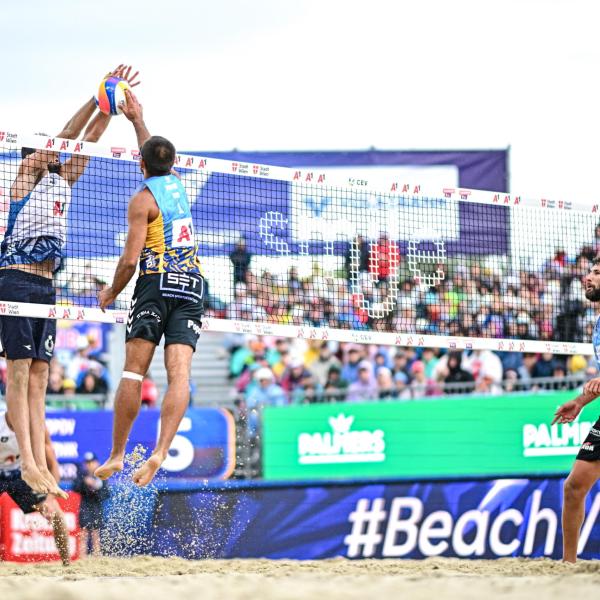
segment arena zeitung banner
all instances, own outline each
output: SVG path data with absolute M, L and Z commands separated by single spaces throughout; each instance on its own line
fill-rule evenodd
M 575 456 L 597 417 L 596 407 L 587 406 L 575 423 L 551 426 L 552 415 L 559 405 L 575 396 L 574 392 L 547 393 L 472 397 L 460 399 L 423 400 L 418 402 L 385 402 L 358 404 L 347 403 L 266 408 L 263 413 L 264 477 L 269 480 L 293 480 L 373 478 L 433 478 L 485 476 L 530 476 L 544 474 L 563 474 L 569 471 Z

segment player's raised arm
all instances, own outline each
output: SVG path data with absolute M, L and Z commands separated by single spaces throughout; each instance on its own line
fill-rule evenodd
M 82 175 L 89 162 L 89 157 L 84 155 L 75 155 L 65 162 L 62 172 L 69 185 L 73 186 Z M 89 123 L 84 133 L 83 142 L 97 142 L 106 130 L 111 120 L 111 115 L 99 111 Z M 109 76 L 119 77 L 128 82 L 131 87 L 139 85 L 140 81 L 136 81 L 139 71 L 131 75 L 131 66 L 120 65 L 119 67 L 109 74 Z

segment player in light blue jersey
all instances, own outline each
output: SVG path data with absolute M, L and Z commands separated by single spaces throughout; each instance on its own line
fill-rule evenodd
M 61 264 L 67 229 L 67 215 L 71 198 L 71 189 L 82 175 L 90 158 L 77 153 L 61 164 L 59 152 L 53 149 L 22 148 L 21 154 L 22 160 L 10 191 L 10 203 L 7 227 L 0 249 L 0 301 L 23 302 L 42 304 L 56 304 L 53 276 Z M 0 342 L 7 361 L 7 377 L 6 400 L 21 453 L 21 474 L 24 481 L 38 494 L 52 493 L 65 496 L 46 466 L 44 444 L 45 395 L 49 370 L 56 337 L 56 320 L 4 315 L 0 319 Z M 56 137 L 67 139 L 77 139 L 86 126 L 83 141 L 97 142 L 107 127 L 111 116 L 96 111 L 96 100 L 92 97 L 76 112 Z M 134 86 L 137 73 L 130 77 L 131 69 L 121 65 L 109 74 L 124 77 Z
M 563 561 L 572 563 L 576 561 L 580 530 L 585 516 L 585 499 L 591 488 L 600 477 L 600 417 L 595 423 L 581 447 L 571 471 L 564 484 L 564 492 L 562 518 L 563 538 Z M 595 377 L 584 385 L 582 394 L 560 406 L 555 413 L 552 423 L 565 424 L 573 422 L 581 412 L 582 408 L 600 396 L 600 377 Z M 600 302 L 600 256 L 592 260 L 592 266 L 583 281 L 586 298 L 592 302 Z M 592 342 L 597 363 L 600 370 L 600 316 L 594 328 Z

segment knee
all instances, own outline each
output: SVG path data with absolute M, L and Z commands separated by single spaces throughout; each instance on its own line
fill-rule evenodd
M 571 476 L 569 476 L 565 481 L 563 488 L 564 498 L 567 501 L 579 501 L 585 498 L 585 496 L 587 493 L 587 487 L 583 483 L 583 482 Z

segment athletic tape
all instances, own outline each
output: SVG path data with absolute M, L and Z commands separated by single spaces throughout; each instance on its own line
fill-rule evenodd
M 123 379 L 130 379 L 141 382 L 143 381 L 143 375 L 128 371 L 123 371 L 122 376 Z

